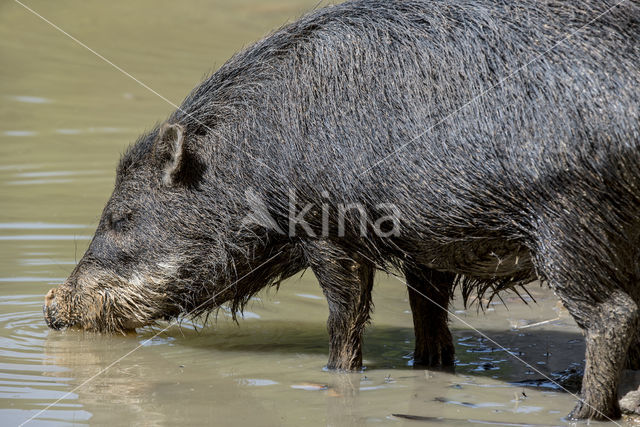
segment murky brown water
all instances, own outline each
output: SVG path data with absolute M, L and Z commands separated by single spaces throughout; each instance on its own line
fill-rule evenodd
M 101 424 L 329 425 L 391 424 L 565 424 L 563 418 L 574 404 L 574 397 L 553 389 L 526 389 L 511 382 L 542 377 L 478 335 L 460 320 L 452 320 L 459 362 L 456 375 L 410 369 L 413 336 L 405 286 L 393 278 L 379 275 L 374 293 L 376 311 L 365 341 L 365 373 L 335 374 L 322 370 L 327 358 L 326 304 L 311 273 L 287 281 L 278 293 L 266 293 L 252 303 L 238 327 L 222 314 L 215 325 L 204 328 L 187 322 L 155 337 L 153 329 L 142 330 L 135 336 L 105 336 L 47 330 L 40 310 L 45 291 L 65 278 L 86 247 L 111 188 L 118 156 L 137 135 L 168 115 L 173 107 L 65 36 L 14 1 L 0 2 L 0 325 L 0 424 Z M 218 67 L 236 50 L 314 6 L 316 0 L 193 1 L 189 3 L 145 1 L 134 2 L 65 2 L 28 1 L 30 7 L 176 104 L 207 72 Z M 556 300 L 548 290 L 533 287 L 539 305 L 526 306 L 508 295 L 509 311 L 497 304 L 484 314 L 456 306 L 458 315 L 546 374 L 582 363 L 583 337 L 563 312 L 559 320 L 537 327 L 513 332 L 510 327 L 557 318 Z M 431 417 L 411 421 L 391 414 Z

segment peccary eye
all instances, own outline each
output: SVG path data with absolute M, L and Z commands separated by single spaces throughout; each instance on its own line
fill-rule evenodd
M 112 230 L 116 232 L 121 232 L 125 230 L 129 221 L 130 221 L 132 214 L 129 212 L 122 214 L 116 214 L 112 213 L 110 217 L 110 221 L 109 225 Z

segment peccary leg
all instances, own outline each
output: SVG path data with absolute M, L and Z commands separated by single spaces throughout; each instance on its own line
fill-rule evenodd
M 326 242 L 317 242 L 308 251 L 308 256 L 311 267 L 318 280 L 329 305 L 329 318 L 327 323 L 330 339 L 329 360 L 327 365 L 328 369 L 349 370 L 355 370 L 362 367 L 362 335 L 370 317 L 371 304 L 371 293 L 375 268 L 372 264 L 355 255 L 348 254 L 341 249 Z
M 621 374 L 627 362 L 630 345 L 635 338 L 640 324 L 640 308 L 630 292 L 635 289 L 633 265 L 625 256 L 633 252 L 628 240 L 593 231 L 603 222 L 593 215 L 583 217 L 580 221 L 565 217 L 567 212 L 580 211 L 572 206 L 565 206 L 566 199 L 558 198 L 559 206 L 550 205 L 545 209 L 554 216 L 540 220 L 538 246 L 532 251 L 538 272 L 547 280 L 585 335 L 586 341 L 586 362 L 581 391 L 581 399 L 569 416 L 574 419 L 616 419 L 621 416 L 617 395 Z M 594 207 L 593 213 L 598 212 Z
M 587 295 L 589 291 L 587 287 L 562 286 L 552 282 L 555 291 L 581 328 L 585 329 L 586 341 L 586 364 L 582 384 L 581 399 L 568 417 L 572 419 L 596 419 L 601 420 L 616 419 L 620 417 L 620 411 L 617 394 L 621 373 L 627 360 L 627 355 L 639 324 L 640 312 L 638 306 L 628 294 L 619 289 L 612 289 L 606 293 L 602 292 L 603 297 L 600 302 L 571 291 L 581 291 Z
M 405 276 L 407 281 L 410 304 L 413 318 L 415 338 L 414 366 L 453 368 L 454 362 L 454 347 L 451 334 L 448 325 L 448 306 L 451 299 L 455 275 L 450 273 L 439 272 L 425 267 L 406 264 L 405 269 Z
M 593 313 L 593 318 L 586 332 L 586 363 L 582 386 L 582 400 L 570 414 L 570 418 L 577 419 L 589 418 L 596 419 L 615 419 L 620 417 L 620 410 L 617 397 L 617 391 L 621 372 L 625 365 L 630 343 L 638 326 L 639 310 L 635 302 L 625 293 L 621 291 L 614 291 L 610 298 L 598 305 Z
M 640 329 L 639 327 L 629 347 L 629 352 L 628 350 L 626 369 L 635 370 L 640 370 Z

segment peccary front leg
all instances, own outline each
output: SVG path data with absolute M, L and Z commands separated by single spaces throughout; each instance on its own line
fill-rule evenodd
M 362 367 L 362 336 L 370 317 L 371 304 L 371 293 L 375 268 L 371 263 L 354 254 L 349 254 L 340 248 L 329 243 L 324 241 L 315 243 L 308 251 L 309 263 L 320 284 L 329 306 L 328 330 L 330 339 L 329 360 L 327 365 L 328 369 L 349 370 L 356 370 Z
M 405 264 L 405 276 L 407 281 L 410 304 L 413 318 L 415 338 L 414 366 L 453 368 L 455 351 L 451 334 L 448 325 L 448 306 L 451 299 L 455 277 L 453 273 L 440 272 L 421 266 Z

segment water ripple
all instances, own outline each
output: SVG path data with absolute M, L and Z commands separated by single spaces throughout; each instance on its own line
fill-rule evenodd
M 88 225 L 76 224 L 47 223 L 44 222 L 14 222 L 10 223 L 0 223 L 0 229 L 23 230 L 30 230 L 53 229 L 77 229 L 88 228 Z
M 2 410 L 3 424 L 19 424 L 36 414 L 41 409 L 63 397 L 63 401 L 52 410 L 47 412 L 46 417 L 48 421 L 61 422 L 73 419 L 87 419 L 90 414 L 71 409 L 79 405 L 73 401 L 78 399 L 76 394 L 65 395 L 74 380 L 68 376 L 69 369 L 57 365 L 53 359 L 45 350 L 49 331 L 44 323 L 40 308 L 42 301 L 42 295 L 0 296 L 0 305 L 6 309 L 0 316 L 0 326 L 5 332 L 0 338 L 0 399 L 4 399 L 8 403 L 19 400 L 21 409 L 17 410 L 6 408 Z M 18 278 L 10 278 L 14 281 Z
M 49 241 L 90 240 L 92 236 L 86 235 L 14 235 L 12 236 L 0 236 L 0 241 L 42 241 L 44 240 Z
M 16 101 L 26 103 L 39 104 L 43 104 L 50 103 L 53 101 L 50 99 L 42 97 L 30 96 L 18 95 L 20 96 L 15 96 L 9 97 Z

